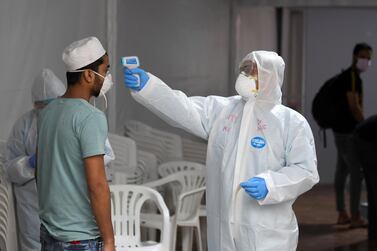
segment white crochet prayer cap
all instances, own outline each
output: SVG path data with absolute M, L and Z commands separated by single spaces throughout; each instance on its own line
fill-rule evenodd
M 62 56 L 63 61 L 68 72 L 76 70 L 81 68 L 94 62 L 100 58 L 105 55 L 106 52 L 99 40 L 95 37 L 89 37 L 72 43 L 64 49 Z

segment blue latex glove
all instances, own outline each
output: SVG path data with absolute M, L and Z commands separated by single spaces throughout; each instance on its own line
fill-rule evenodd
M 36 155 L 35 154 L 31 156 L 30 156 L 28 160 L 28 163 L 31 168 L 35 168 L 36 166 Z
M 257 200 L 261 200 L 265 198 L 267 196 L 268 192 L 268 191 L 265 180 L 262 178 L 258 177 L 254 177 L 245 182 L 240 183 L 240 185 L 248 194 L 248 195 Z
M 144 88 L 149 79 L 149 77 L 147 73 L 142 69 L 138 68 L 133 69 L 123 68 L 124 79 L 124 83 L 126 87 L 131 89 L 135 91 L 139 91 Z M 132 74 L 138 74 L 140 78 L 140 86 L 138 83 L 138 79 Z

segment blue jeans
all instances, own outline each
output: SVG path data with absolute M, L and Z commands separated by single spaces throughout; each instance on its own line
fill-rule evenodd
M 55 239 L 51 236 L 43 225 L 41 225 L 40 233 L 41 251 L 103 251 L 103 246 L 104 246 L 102 241 L 101 238 L 94 239 L 90 240 L 85 240 L 69 242 L 63 242 Z

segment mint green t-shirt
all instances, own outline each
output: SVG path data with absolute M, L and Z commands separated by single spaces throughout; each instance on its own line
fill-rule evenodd
M 37 167 L 37 184 L 39 199 L 39 213 L 41 221 L 52 237 L 61 241 L 85 240 L 99 237 L 100 235 L 90 203 L 83 159 L 88 157 L 105 154 L 105 142 L 107 135 L 107 122 L 104 113 L 95 108 L 83 99 L 68 99 L 60 98 L 53 101 L 41 111 L 38 121 L 38 144 Z

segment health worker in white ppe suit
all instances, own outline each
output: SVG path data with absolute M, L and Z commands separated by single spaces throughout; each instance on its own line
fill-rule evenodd
M 19 250 L 22 251 L 40 250 L 40 222 L 38 212 L 38 200 L 35 176 L 36 156 L 35 156 L 37 140 L 37 120 L 39 111 L 45 107 L 50 101 L 64 94 L 66 89 L 64 85 L 55 75 L 50 69 L 43 69 L 39 75 L 35 79 L 32 88 L 32 100 L 35 108 L 28 112 L 18 119 L 13 127 L 7 143 L 7 154 L 6 167 L 8 179 L 13 183 L 14 191 L 16 202 L 16 211 L 18 226 L 18 236 L 20 245 Z M 110 144 L 107 139 L 105 148 L 106 152 L 105 159 L 105 165 L 115 158 Z
M 132 70 L 124 69 L 125 85 L 132 90 L 132 97 L 172 125 L 186 130 L 198 136 L 208 140 L 207 167 L 207 192 L 208 246 L 210 251 L 289 251 L 296 250 L 298 239 L 298 226 L 292 205 L 297 197 L 310 189 L 319 181 L 314 140 L 310 127 L 303 116 L 281 104 L 281 88 L 283 81 L 285 64 L 282 58 L 273 52 L 255 51 L 247 55 L 240 64 L 240 73 L 235 86 L 239 96 L 227 97 L 212 96 L 204 97 L 188 97 L 182 92 L 173 90 L 157 77 L 138 68 Z M 134 73 L 140 75 L 140 86 L 138 83 Z

